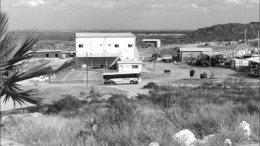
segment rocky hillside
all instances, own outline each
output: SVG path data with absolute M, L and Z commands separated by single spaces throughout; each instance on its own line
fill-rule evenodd
M 233 41 L 244 40 L 245 36 L 245 29 L 246 31 L 246 35 L 248 39 L 253 39 L 257 38 L 257 33 L 259 29 L 260 31 L 260 23 L 258 22 L 250 22 L 252 23 L 244 24 L 236 23 L 222 24 L 216 25 L 209 27 L 201 28 L 188 34 L 181 38 L 181 42 L 186 43 L 192 43 L 202 41 L 200 42 L 211 41 Z

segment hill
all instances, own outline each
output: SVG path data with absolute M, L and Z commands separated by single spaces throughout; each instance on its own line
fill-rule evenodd
M 186 35 L 180 38 L 181 42 L 186 43 L 202 42 L 213 41 L 233 41 L 244 40 L 245 36 L 245 29 L 246 31 L 246 35 L 247 39 L 253 39 L 257 38 L 257 31 L 260 30 L 260 22 L 253 22 L 246 24 L 236 23 L 232 23 L 215 25 L 210 27 L 201 28 Z

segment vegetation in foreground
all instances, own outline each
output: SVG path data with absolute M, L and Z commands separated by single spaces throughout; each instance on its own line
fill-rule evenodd
M 47 106 L 38 107 L 27 110 L 30 112 L 40 111 L 44 115 L 36 118 L 28 116 L 21 118 L 13 118 L 3 123 L 4 127 L 2 131 L 2 136 L 26 145 L 109 145 L 114 146 L 133 145 L 139 146 L 147 145 L 153 141 L 160 143 L 160 145 L 183 145 L 173 140 L 172 136 L 179 131 L 185 129 L 189 129 L 200 139 L 211 134 L 218 134 L 217 137 L 209 141 L 209 145 L 214 146 L 222 145 L 224 139 L 228 138 L 237 143 L 242 143 L 246 141 L 246 138 L 242 136 L 237 127 L 241 121 L 247 121 L 250 125 L 252 132 L 250 137 L 251 141 L 259 142 L 259 115 L 260 109 L 259 102 L 259 89 L 247 88 L 240 88 L 243 82 L 231 81 L 227 83 L 232 88 L 221 88 L 217 86 L 209 89 L 181 87 L 161 86 L 151 83 L 145 86 L 151 88 L 149 95 L 139 95 L 133 99 L 129 99 L 124 95 L 113 95 L 109 100 L 99 100 L 101 95 L 93 89 L 90 93 L 84 100 L 66 94 L 64 98 Z
M 10 99 L 14 102 L 14 107 L 16 103 L 22 104 L 28 102 L 34 104 L 39 104 L 41 100 L 39 98 L 32 96 L 34 94 L 35 90 L 28 90 L 22 89 L 18 82 L 36 77 L 43 75 L 49 74 L 53 69 L 49 66 L 45 66 L 47 63 L 40 64 L 31 68 L 27 68 L 23 69 L 19 67 L 23 65 L 22 61 L 23 61 L 32 57 L 32 52 L 29 51 L 38 40 L 40 34 L 34 31 L 32 32 L 24 32 L 17 36 L 11 35 L 7 30 L 8 18 L 5 13 L 0 12 L 0 98 L 4 98 L 4 103 Z

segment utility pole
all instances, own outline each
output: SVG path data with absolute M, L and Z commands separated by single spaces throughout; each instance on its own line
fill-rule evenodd
M 86 54 L 86 68 L 87 80 L 87 87 L 88 85 L 88 51 Z
M 258 31 L 258 50 L 259 64 L 259 84 L 260 82 L 260 41 L 259 38 L 260 40 L 259 33 L 259 29 Z M 260 17 L 259 19 L 259 24 L 260 22 Z
M 157 58 L 157 56 L 155 52 L 156 52 L 154 47 L 154 73 L 155 71 L 155 62 Z
M 247 28 L 246 30 L 245 28 L 245 45 L 247 44 L 246 41 L 247 43 L 246 38 Z

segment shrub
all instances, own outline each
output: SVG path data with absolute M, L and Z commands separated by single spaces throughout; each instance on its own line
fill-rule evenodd
M 144 89 L 158 89 L 159 86 L 157 86 L 159 85 L 153 82 L 150 82 L 143 86 Z
M 124 122 L 128 122 L 126 123 L 132 124 L 133 121 L 138 111 L 137 112 L 137 107 L 133 101 L 132 99 L 129 99 L 125 96 L 127 95 L 114 95 L 107 101 L 107 105 L 105 106 L 107 109 L 107 110 L 104 116 L 102 116 L 103 121 L 107 121 L 108 123 L 113 125 L 115 124 L 119 126 Z
M 246 107 L 248 112 L 248 113 L 252 114 L 256 113 L 260 113 L 260 108 L 259 104 L 255 103 L 249 102 Z
M 89 97 L 96 98 L 96 97 L 100 97 L 102 94 L 99 92 L 95 90 L 93 86 L 91 86 L 91 90 L 89 92 Z
M 78 109 L 83 106 L 86 102 L 84 101 L 82 101 L 73 96 L 69 95 L 63 95 L 64 98 L 61 99 L 57 101 L 53 102 L 53 103 L 50 107 L 48 111 L 48 113 L 58 113 L 60 112 L 69 113 L 67 114 L 71 113 L 71 115 L 76 114 L 77 114 Z

